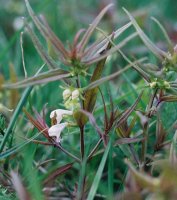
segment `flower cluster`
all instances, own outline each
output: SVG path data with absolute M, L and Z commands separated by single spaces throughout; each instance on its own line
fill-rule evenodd
M 73 110 L 72 111 L 77 109 L 80 108 L 79 98 L 80 94 L 80 93 L 79 89 L 73 89 L 75 90 L 69 89 L 65 89 L 67 90 L 64 90 L 63 94 L 63 98 L 65 107 L 69 110 Z
M 61 123 L 62 119 L 66 116 L 70 116 L 73 115 L 73 112 L 75 109 L 80 107 L 79 100 L 79 98 L 80 94 L 79 89 L 65 89 L 63 93 L 63 98 L 65 107 L 69 110 L 59 109 L 55 110 L 51 112 L 50 117 L 52 126 L 49 128 L 48 132 L 50 137 L 56 137 L 56 142 L 59 143 L 60 143 L 61 139 L 61 133 L 69 124 L 70 123 L 66 122 Z
M 60 143 L 61 139 L 61 132 L 70 124 L 67 122 L 61 123 L 62 120 L 64 116 L 71 115 L 73 114 L 73 112 L 68 110 L 61 109 L 57 109 L 57 110 L 52 111 L 50 115 L 51 120 L 52 124 L 53 125 L 49 128 L 48 133 L 50 137 L 56 137 L 56 142 L 59 143 Z

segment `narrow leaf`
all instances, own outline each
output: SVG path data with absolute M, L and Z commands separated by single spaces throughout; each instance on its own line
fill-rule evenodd
M 84 97 L 85 101 L 84 99 L 84 107 L 83 105 L 84 110 L 91 112 L 93 111 L 96 101 L 98 91 L 98 87 L 96 87 L 92 89 L 86 91 Z M 93 82 L 99 79 L 102 75 L 103 70 L 105 65 L 106 59 L 105 57 L 103 60 L 99 61 L 95 69 L 91 78 L 90 82 Z M 111 44 L 109 42 L 106 49 L 107 50 L 111 48 Z M 114 37 L 114 35 L 111 36 Z
M 155 17 L 151 17 L 151 18 L 158 26 L 162 32 L 168 44 L 170 50 L 172 51 L 173 49 L 173 45 L 169 37 L 167 32 L 163 26 Z
M 160 101 L 170 102 L 174 102 L 177 101 L 177 95 L 170 95 L 166 96 L 162 96 L 160 99 Z
M 121 48 L 125 46 L 128 42 L 137 36 L 137 33 L 134 33 L 132 34 L 126 38 L 121 42 L 117 45 L 113 47 L 109 50 L 104 53 L 105 54 L 99 55 L 101 54 L 97 55 L 96 53 L 96 56 L 94 58 L 85 60 L 82 60 L 83 63 L 87 65 L 90 65 L 103 59 L 111 55 L 117 51 Z
M 48 39 L 56 49 L 57 50 L 61 53 L 64 58 L 67 58 L 68 57 L 68 53 L 65 49 L 62 42 L 59 39 L 51 30 L 48 25 L 46 28 L 46 24 L 45 22 L 45 27 L 35 15 L 28 1 L 29 0 L 25 0 L 26 6 L 29 13 L 33 21 L 40 32 L 46 40 Z
M 145 44 L 154 54 L 155 55 L 160 59 L 161 59 L 162 61 L 163 57 L 168 57 L 168 54 L 160 49 L 156 46 L 153 43 L 142 30 L 136 21 L 130 13 L 124 8 L 123 9 L 128 16 L 136 30 L 142 40 Z
M 95 19 L 87 30 L 78 46 L 79 46 L 79 52 L 83 52 L 84 49 L 86 45 L 87 44 L 90 37 L 93 32 L 100 21 L 105 14 L 110 8 L 111 6 L 112 8 L 113 4 L 110 4 L 106 6 Z
M 56 69 L 54 70 L 50 70 L 50 71 L 39 74 L 39 75 L 28 78 L 16 83 L 12 84 L 8 84 L 4 85 L 4 88 L 8 88 L 10 89 L 17 88 L 21 88 L 29 86 L 32 86 L 38 84 L 42 84 L 55 81 L 58 80 L 59 80 L 70 77 L 70 73 L 68 73 L 65 71 L 60 69 Z
M 15 110 L 15 112 L 14 112 L 9 124 L 2 141 L 0 145 L 0 152 L 2 152 L 5 145 L 8 140 L 9 134 L 11 133 L 16 121 L 17 121 L 19 115 L 29 96 L 31 92 L 31 90 L 34 88 L 31 86 L 27 88 L 26 89 L 22 95 L 22 96 Z M 43 68 L 44 66 L 43 64 L 40 69 L 37 72 L 35 76 L 37 76 Z
M 104 35 L 103 37 L 104 39 L 99 40 L 91 45 L 91 46 L 87 48 L 84 54 L 88 59 L 103 51 L 107 46 L 109 42 L 110 44 L 110 42 L 112 35 L 111 33 L 110 35 L 106 37 Z M 131 22 L 129 22 L 129 23 L 120 28 L 114 32 L 114 39 L 118 38 L 121 34 L 131 26 Z
M 41 43 L 30 27 L 27 23 L 26 25 L 28 32 L 29 33 L 31 38 L 34 45 L 34 46 L 44 62 L 49 66 L 49 68 L 53 69 L 58 68 L 57 64 L 55 64 L 48 54 L 45 51 Z
M 29 97 L 30 93 L 31 93 L 32 87 L 28 87 L 24 92 L 16 108 L 14 113 L 13 114 L 7 129 L 5 132 L 5 134 L 2 141 L 0 145 L 0 152 L 2 152 L 5 145 L 8 140 L 8 138 L 10 134 L 11 133 L 16 121 L 17 121 L 17 119 L 23 107 L 26 102 L 28 97 Z

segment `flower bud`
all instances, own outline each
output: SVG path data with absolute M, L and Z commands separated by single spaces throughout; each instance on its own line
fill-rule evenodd
M 63 91 L 63 99 L 65 100 L 71 96 L 71 90 L 69 89 L 67 89 Z
M 73 91 L 72 94 L 72 99 L 77 99 L 79 97 L 79 93 L 80 94 L 78 89 L 77 89 Z

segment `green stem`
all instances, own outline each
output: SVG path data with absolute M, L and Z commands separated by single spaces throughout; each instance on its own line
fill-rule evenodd
M 81 160 L 74 155 L 69 152 L 60 145 L 57 144 L 56 147 L 63 151 L 63 152 L 75 160 L 76 162 L 81 163 Z
M 83 160 L 85 152 L 85 148 L 84 139 L 84 126 L 82 127 L 80 127 L 80 144 L 81 152 L 81 156 L 82 160 Z

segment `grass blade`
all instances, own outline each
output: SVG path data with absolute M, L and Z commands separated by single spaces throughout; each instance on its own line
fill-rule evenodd
M 106 162 L 110 149 L 111 145 L 111 140 L 110 140 L 103 155 L 103 156 L 98 169 L 93 182 L 90 190 L 88 196 L 87 200 L 93 200 L 94 198 L 99 185 L 101 178 Z
M 12 117 L 9 125 L 6 131 L 2 141 L 0 145 L 0 152 L 2 152 L 5 145 L 8 139 L 9 135 L 11 132 L 19 115 L 22 110 L 22 109 L 26 102 L 28 97 L 29 96 L 31 92 L 33 87 L 32 86 L 27 88 L 26 89 L 23 94 L 18 104 L 14 113 Z

